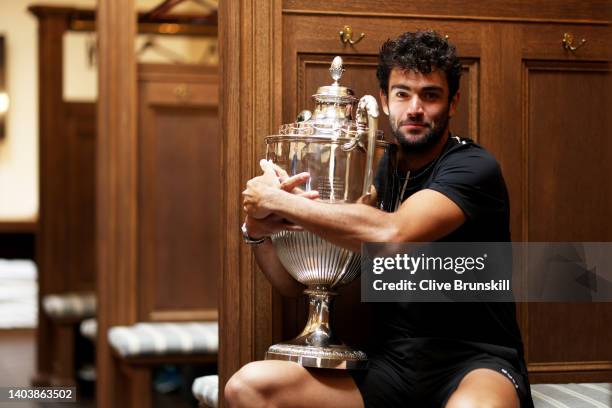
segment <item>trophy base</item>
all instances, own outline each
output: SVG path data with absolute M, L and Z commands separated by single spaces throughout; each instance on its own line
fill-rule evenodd
M 337 339 L 332 332 L 329 319 L 330 315 L 331 302 L 336 293 L 331 291 L 327 285 L 313 285 L 304 291 L 309 300 L 309 315 L 306 326 L 300 335 L 289 342 L 281 343 L 271 346 L 266 353 L 265 360 L 277 360 L 292 361 L 306 367 L 337 369 L 367 369 L 367 357 L 364 352 L 350 348 Z
M 265 360 L 277 360 L 292 361 L 306 367 L 336 369 L 363 369 L 367 368 L 367 357 L 365 353 L 361 351 L 352 349 L 344 345 L 334 345 L 327 347 L 316 347 L 312 346 L 287 343 L 280 343 L 270 347 L 266 353 Z

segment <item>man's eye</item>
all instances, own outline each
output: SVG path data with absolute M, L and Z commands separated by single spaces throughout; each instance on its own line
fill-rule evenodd
M 407 97 L 407 93 L 402 91 L 399 91 L 395 93 L 395 96 L 398 98 L 403 98 Z
M 428 92 L 424 94 L 423 97 L 426 100 L 434 100 L 438 99 L 439 95 L 436 93 L 432 92 Z

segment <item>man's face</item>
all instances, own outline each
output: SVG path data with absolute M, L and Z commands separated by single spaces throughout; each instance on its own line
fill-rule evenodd
M 435 70 L 427 74 L 411 71 L 393 69 L 390 73 L 388 95 L 381 94 L 383 109 L 389 116 L 391 126 L 397 141 L 406 151 L 423 151 L 435 145 L 446 132 L 448 128 L 449 118 L 455 114 L 459 93 L 457 93 L 449 103 L 449 91 L 447 81 L 443 72 Z

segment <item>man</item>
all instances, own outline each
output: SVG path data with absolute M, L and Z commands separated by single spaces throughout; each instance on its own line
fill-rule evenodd
M 280 180 L 272 164 L 262 160 L 263 175 L 250 180 L 244 193 L 245 227 L 251 241 L 259 244 L 254 247 L 256 260 L 273 285 L 286 295 L 298 295 L 303 288 L 282 268 L 268 237 L 279 229 L 309 230 L 337 245 L 359 252 L 363 242 L 510 241 L 508 197 L 499 166 L 493 157 L 480 146 L 450 134 L 449 123 L 457 108 L 461 67 L 453 46 L 433 32 L 406 33 L 381 47 L 377 74 L 383 110 L 387 114 L 400 149 L 399 168 L 394 181 L 401 206 L 394 212 L 384 212 L 364 204 L 332 204 L 316 201 L 316 192 L 295 193 L 294 189 L 308 179 L 307 173 Z M 345 372 L 338 370 L 307 369 L 293 362 L 265 361 L 249 363 L 231 378 L 224 391 L 229 407 L 277 406 L 282 407 L 533 407 L 513 303 L 377 303 L 378 337 L 375 346 L 368 353 L 370 366 L 366 371 Z

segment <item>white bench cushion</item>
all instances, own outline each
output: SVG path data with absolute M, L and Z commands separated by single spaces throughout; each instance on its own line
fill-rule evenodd
M 218 375 L 211 375 L 207 376 L 196 378 L 192 385 L 192 392 L 194 396 L 200 403 L 204 404 L 209 407 L 216 408 L 218 407 L 218 390 L 219 386 Z
M 38 319 L 38 297 L 37 268 L 35 263 L 29 260 L 10 260 L 0 259 L 0 329 L 25 328 L 36 328 Z
M 96 297 L 94 293 L 65 293 L 61 294 L 53 294 L 45 295 L 42 300 L 43 311 L 50 317 L 54 319 L 71 318 L 82 319 L 95 316 L 96 312 Z
M 108 336 L 111 347 L 120 355 L 124 357 L 147 355 L 182 354 L 217 353 L 218 349 L 218 322 L 194 322 L 156 323 L 138 323 L 131 326 L 117 326 L 109 329 Z
M 82 336 L 94 342 L 96 341 L 97 331 L 97 318 L 89 318 L 82 321 L 79 328 Z
M 607 408 L 612 406 L 612 384 L 608 383 L 583 383 L 579 384 L 575 383 L 569 384 L 539 384 L 531 385 L 533 401 L 536 408 L 549 408 L 553 407 L 558 408 Z

